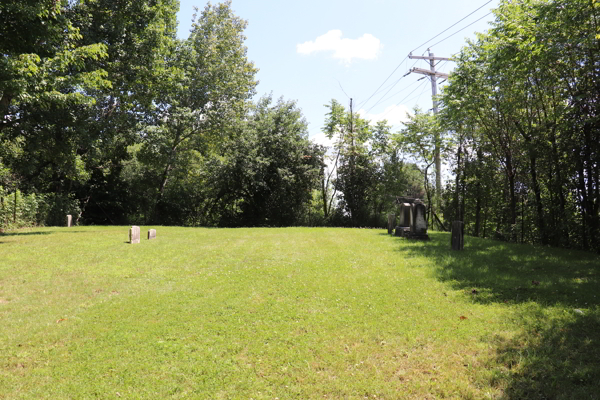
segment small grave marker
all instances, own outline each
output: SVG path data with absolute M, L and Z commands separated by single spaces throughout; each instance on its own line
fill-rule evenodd
M 148 240 L 155 239 L 156 237 L 156 230 L 154 229 L 149 229 L 148 232 Z
M 394 228 L 395 227 L 396 215 L 392 213 L 390 214 L 388 214 L 388 234 L 393 234 Z
M 130 242 L 131 244 L 140 243 L 140 227 L 138 226 L 132 226 L 129 231 L 129 236 Z
M 66 216 L 67 218 L 67 227 L 71 227 L 72 225 L 72 215 L 68 215 Z

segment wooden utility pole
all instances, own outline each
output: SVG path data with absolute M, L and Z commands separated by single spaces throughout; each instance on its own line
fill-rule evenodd
M 410 53 L 408 57 L 411 59 L 418 59 L 429 60 L 430 64 L 430 70 L 427 70 L 419 68 L 412 68 L 410 72 L 413 72 L 429 76 L 432 84 L 432 90 L 433 110 L 434 114 L 438 114 L 438 103 L 436 99 L 437 93 L 437 78 L 439 77 L 448 79 L 449 74 L 438 72 L 435 69 L 435 61 L 450 61 L 450 58 L 439 57 L 435 57 L 428 48 L 428 56 L 414 56 Z M 435 152 L 436 184 L 435 192 L 436 204 L 436 209 L 439 210 L 441 205 L 441 160 L 440 149 L 438 144 L 439 140 L 438 136 L 435 137 Z

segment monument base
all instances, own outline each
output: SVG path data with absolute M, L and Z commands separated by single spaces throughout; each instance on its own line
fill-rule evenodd
M 408 227 L 396 226 L 394 236 L 399 237 L 404 237 L 408 234 L 410 233 L 410 227 Z
M 430 239 L 427 233 L 414 233 L 409 231 L 403 236 L 408 239 L 422 240 L 426 241 L 430 240 Z

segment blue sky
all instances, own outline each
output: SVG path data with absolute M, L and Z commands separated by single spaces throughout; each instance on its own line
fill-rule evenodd
M 417 104 L 424 110 L 432 107 L 430 82 L 421 75 L 413 73 L 400 79 L 416 61 L 404 59 L 414 49 L 414 55 L 422 55 L 430 45 L 436 56 L 447 57 L 461 49 L 467 38 L 475 38 L 475 33 L 487 30 L 494 15 L 485 15 L 498 5 L 498 0 L 463 0 L 459 1 L 437 0 L 422 1 L 394 0 L 319 0 L 290 1 L 274 0 L 233 0 L 232 7 L 237 15 L 248 21 L 247 36 L 248 57 L 259 68 L 257 92 L 259 96 L 273 92 L 273 97 L 296 100 L 309 124 L 309 136 L 317 142 L 326 143 L 321 130 L 327 110 L 324 106 L 333 98 L 344 104 L 349 105 L 349 97 L 353 98 L 354 109 L 367 119 L 375 120 L 385 117 L 396 131 L 402 127 L 401 120 Z M 188 35 L 195 6 L 202 10 L 207 2 L 196 0 L 180 0 L 179 25 L 178 37 L 184 38 Z M 419 46 L 480 7 L 475 13 L 424 45 Z M 453 62 L 439 62 L 438 71 L 451 72 Z M 393 74 L 377 94 L 365 103 L 389 75 Z M 474 24 L 436 45 L 436 43 L 474 22 Z M 414 67 L 429 68 L 425 61 L 417 61 Z M 397 81 L 386 96 L 381 96 Z

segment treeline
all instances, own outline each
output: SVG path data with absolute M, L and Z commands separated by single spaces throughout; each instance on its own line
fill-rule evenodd
M 333 102 L 325 127 L 329 136 L 338 138 L 334 155 L 308 140 L 306 122 L 295 102 L 266 96 L 255 102 L 257 67 L 248 59 L 243 34 L 247 22 L 235 15 L 229 2 L 207 6 L 195 16 L 188 39 L 176 38 L 178 0 L 77 1 L 57 0 L 6 0 L 0 4 L 0 227 L 9 228 L 30 225 L 63 225 L 65 214 L 72 214 L 79 224 L 113 224 L 142 223 L 195 226 L 375 225 L 383 223 L 385 213 L 394 208 L 394 196 L 413 187 L 420 191 L 421 179 L 415 165 L 402 163 L 397 148 L 388 146 L 389 127 L 372 127 Z
M 600 2 L 593 0 L 521 0 L 503 1 L 495 12 L 495 22 L 489 31 L 466 45 L 454 58 L 456 66 L 441 97 L 443 110 L 438 121 L 442 129 L 450 130 L 449 159 L 454 166 L 456 179 L 444 191 L 444 212 L 445 219 L 464 219 L 468 232 L 476 236 L 496 237 L 511 241 L 600 250 Z

